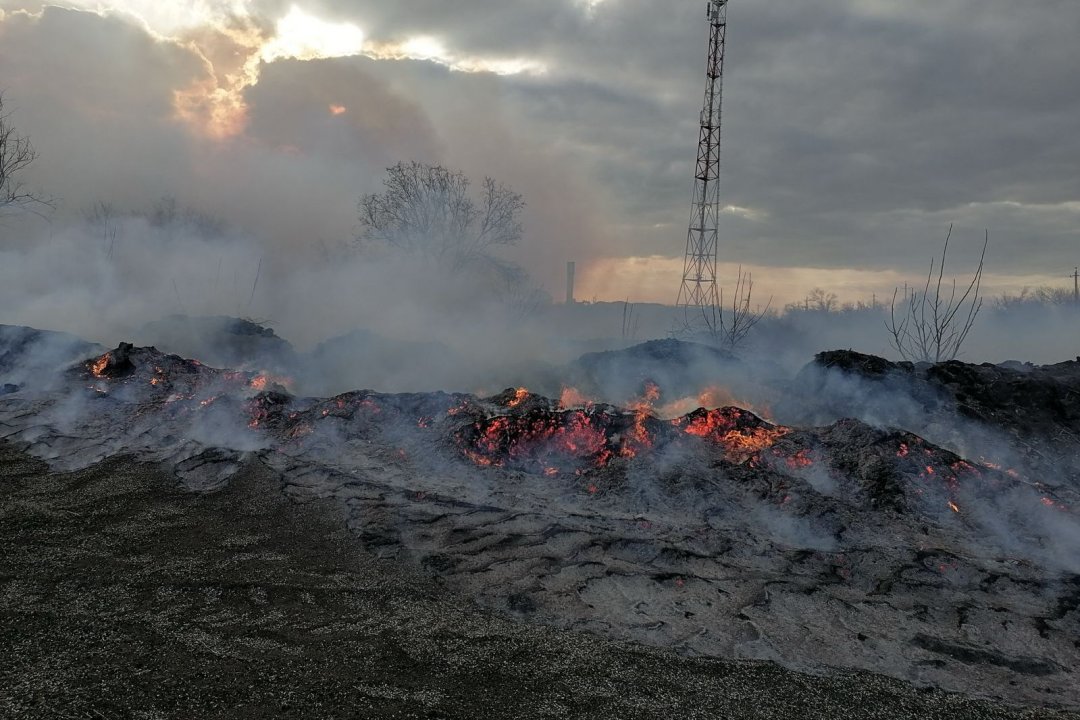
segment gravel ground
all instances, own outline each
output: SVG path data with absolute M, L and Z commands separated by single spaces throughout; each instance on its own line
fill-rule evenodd
M 0 444 L 0 716 L 7 718 L 649 718 L 846 718 L 931 719 L 1080 718 L 1072 713 L 1010 708 L 862 673 L 820 677 L 798 674 L 768 663 L 703 660 L 514 621 L 487 613 L 431 580 L 362 549 L 331 505 L 297 505 L 281 497 L 279 479 L 261 466 L 248 467 L 222 492 L 201 496 L 179 491 L 172 478 L 154 467 L 119 458 L 77 473 L 56 474 L 11 446 Z

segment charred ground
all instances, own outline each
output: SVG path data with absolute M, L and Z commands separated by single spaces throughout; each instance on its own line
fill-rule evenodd
M 446 586 L 510 617 L 673 649 L 684 654 L 765 659 L 798 669 L 860 668 L 924 684 L 1026 704 L 1076 706 L 1080 662 L 1075 479 L 1068 473 L 1032 476 L 1028 464 L 1005 465 L 964 454 L 964 446 L 924 439 L 959 415 L 946 384 L 876 359 L 852 356 L 848 367 L 829 366 L 822 356 L 797 379 L 816 401 L 777 408 L 776 417 L 824 415 L 846 398 L 846 419 L 781 425 L 734 406 L 709 407 L 666 416 L 654 371 L 629 382 L 642 385 L 642 395 L 623 408 L 583 399 L 578 391 L 553 400 L 520 388 L 488 397 L 440 393 L 388 395 L 365 390 L 322 399 L 295 397 L 284 379 L 254 372 L 220 370 L 151 349 L 124 346 L 99 356 L 79 357 L 76 346 L 54 382 L 23 381 L 0 400 L 0 434 L 61 469 L 76 470 L 124 453 L 165 464 L 190 491 L 221 492 L 253 461 L 275 473 L 286 495 L 301 501 L 333 501 L 365 548 L 439 578 Z M 881 423 L 873 415 L 882 396 L 908 414 L 909 423 Z M 967 418 L 990 438 L 1014 430 Z M 733 364 L 721 358 L 710 379 L 722 386 Z M 864 392 L 864 383 L 889 382 L 888 392 Z M 964 381 L 974 385 L 990 371 L 971 370 Z M 1066 435 L 1053 438 L 1053 452 L 1067 452 Z M 1015 430 L 1017 443 L 1037 436 L 1035 424 L 1027 435 Z M 642 353 L 653 366 L 659 361 L 651 348 Z
M 476 607 L 428 576 L 374 555 L 341 527 L 339 507 L 329 503 L 300 507 L 281 498 L 277 476 L 256 463 L 245 467 L 225 490 L 198 495 L 178 489 L 172 474 L 121 456 L 72 474 L 59 473 L 0 442 L 0 574 L 4 601 L 0 615 L 0 714 L 9 718 L 111 717 L 290 718 L 331 717 L 463 718 L 850 718 L 1000 720 L 1074 717 L 1066 713 L 1018 710 L 935 691 L 921 691 L 895 680 L 861 672 L 809 678 L 768 663 L 708 661 L 499 618 Z

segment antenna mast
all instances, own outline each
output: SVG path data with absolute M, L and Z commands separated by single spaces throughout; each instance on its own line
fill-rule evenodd
M 688 232 L 683 277 L 676 305 L 688 310 L 700 308 L 708 319 L 720 308 L 716 276 L 718 245 L 719 185 L 722 95 L 728 0 L 709 0 L 707 19 L 711 28 L 704 104 L 700 120 L 700 135 L 690 222 Z

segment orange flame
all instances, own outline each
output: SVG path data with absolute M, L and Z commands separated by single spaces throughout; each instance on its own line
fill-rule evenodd
M 94 376 L 102 379 L 107 368 L 111 359 L 111 353 L 105 353 L 91 365 L 91 371 Z
M 723 447 L 730 459 L 741 462 L 762 451 L 771 447 L 781 438 L 790 433 L 790 429 L 769 424 L 750 413 L 734 407 L 726 407 L 713 410 L 701 411 L 685 418 L 676 419 L 673 423 L 678 426 L 687 423 L 681 429 L 686 433 L 707 439 Z
M 512 408 L 520 405 L 529 397 L 529 392 L 526 388 L 523 387 L 516 389 L 514 398 L 509 401 L 508 406 Z
M 760 417 L 767 419 L 773 414 L 768 406 L 762 406 L 737 397 L 729 389 L 718 386 L 711 386 L 704 389 L 695 396 L 684 397 L 664 404 L 658 408 L 657 416 L 668 418 L 676 418 L 690 413 L 699 408 L 711 409 L 723 407 L 737 407 L 750 410 Z
M 647 380 L 644 386 L 643 400 L 651 405 L 653 403 L 660 399 L 661 393 L 659 386 L 655 383 Z
M 653 448 L 653 439 L 646 426 L 646 422 L 653 412 L 653 404 L 661 397 L 660 387 L 652 381 L 646 381 L 643 396 L 630 405 L 634 415 L 634 424 L 627 433 L 627 442 L 622 446 L 620 454 L 624 457 L 636 457 L 641 451 Z
M 586 407 L 593 404 L 593 400 L 588 397 L 575 388 L 571 387 L 564 387 L 561 392 L 559 402 L 559 407 L 565 409 L 580 407 Z

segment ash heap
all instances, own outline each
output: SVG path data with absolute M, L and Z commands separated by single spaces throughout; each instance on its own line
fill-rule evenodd
M 557 400 L 518 387 L 490 397 L 446 393 L 388 394 L 360 390 L 325 399 L 294 396 L 285 377 L 211 368 L 196 361 L 124 344 L 107 352 L 71 336 L 0 326 L 0 436 L 63 470 L 86 467 L 118 453 L 167 465 L 192 492 L 214 492 L 248 462 L 264 462 L 280 479 L 280 490 L 295 499 L 334 498 L 347 509 L 350 527 L 369 546 L 416 564 L 489 607 L 521 618 L 711 657 L 768 659 L 801 670 L 864 669 L 943 688 L 1025 704 L 1080 706 L 1080 361 L 1050 367 L 894 364 L 853 353 L 823 353 L 794 379 L 774 386 L 774 409 L 754 411 L 717 403 L 718 391 L 673 400 L 661 382 L 636 374 L 628 380 L 639 392 L 624 408 L 593 400 L 585 389 L 562 388 Z M 729 385 L 724 362 L 715 364 L 714 389 Z

